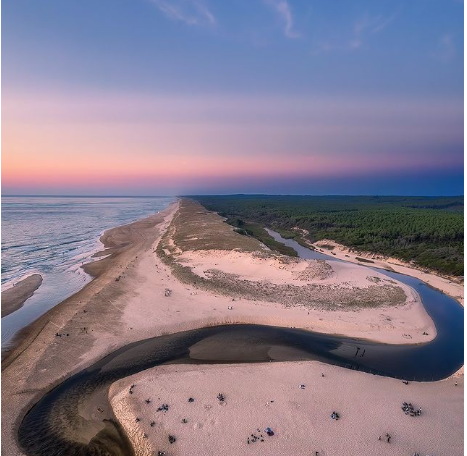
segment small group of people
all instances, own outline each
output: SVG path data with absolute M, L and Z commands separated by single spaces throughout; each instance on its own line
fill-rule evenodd
M 167 404 L 163 404 L 159 407 L 158 407 L 156 411 L 160 412 L 161 411 L 165 413 L 166 412 L 169 410 L 169 405 Z
M 257 431 L 257 433 L 251 434 L 247 439 L 247 444 L 251 444 L 257 442 L 257 441 L 264 442 L 265 440 L 261 430 L 259 428 L 255 431 Z M 270 437 L 275 435 L 273 434 L 275 434 L 273 430 L 269 427 L 267 427 L 264 432 Z
M 411 403 L 403 402 L 402 407 L 401 407 L 405 414 L 408 415 L 415 417 L 416 416 L 420 416 L 422 411 L 422 410 L 420 407 L 417 411 Z
M 388 433 L 386 433 L 384 437 L 386 438 L 384 439 L 388 442 L 386 443 L 390 443 L 391 437 L 392 436 Z M 382 436 L 379 436 L 378 439 L 379 441 L 383 440 Z
M 339 414 L 335 411 L 333 411 L 331 415 L 331 419 L 336 420 L 336 421 L 340 418 Z

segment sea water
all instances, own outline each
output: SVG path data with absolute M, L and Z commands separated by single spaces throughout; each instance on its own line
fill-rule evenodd
M 43 278 L 42 284 L 32 297 L 27 300 L 23 307 L 2 319 L 2 348 L 8 343 L 16 332 L 33 321 L 60 302 L 75 293 L 92 279 L 81 268 L 82 264 L 92 261 L 92 254 L 103 248 L 99 238 L 106 229 L 129 223 L 160 211 L 167 207 L 175 199 L 170 197 L 46 197 L 2 196 L 2 226 L 2 254 L 1 277 L 2 290 L 28 275 L 35 273 L 41 274 Z

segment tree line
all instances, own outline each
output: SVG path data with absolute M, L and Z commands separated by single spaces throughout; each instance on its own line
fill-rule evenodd
M 258 195 L 234 195 L 232 196 L 197 196 L 193 197 L 208 209 L 219 213 L 238 225 L 239 221 L 249 223 L 254 222 L 278 230 L 289 237 L 298 237 L 297 227 L 308 232 L 308 240 L 313 242 L 323 239 L 331 239 L 349 247 L 395 257 L 447 274 L 459 276 L 463 276 L 463 196 L 455 197 L 393 197 L 345 196 L 280 196 Z

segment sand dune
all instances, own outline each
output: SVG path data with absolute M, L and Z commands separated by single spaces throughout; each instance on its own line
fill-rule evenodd
M 369 274 L 364 267 L 355 265 L 331 266 L 332 271 L 322 263 L 285 259 L 269 252 L 254 239 L 237 234 L 216 215 L 199 206 L 190 206 L 184 200 L 161 213 L 135 223 L 106 232 L 103 239 L 110 255 L 87 268 L 96 278 L 82 290 L 62 303 L 29 327 L 3 365 L 3 414 L 2 437 L 5 454 L 20 455 L 15 433 L 20 420 L 34 402 L 62 379 L 128 343 L 168 333 L 221 323 L 254 323 L 302 328 L 316 331 L 366 338 L 388 343 L 414 343 L 434 338 L 435 330 L 416 293 L 398 283 L 387 283 L 376 273 Z M 190 385 L 197 388 L 199 398 L 216 395 L 221 386 L 229 394 L 226 407 L 219 407 L 214 399 L 212 409 L 214 424 L 205 423 L 202 433 L 197 434 L 199 448 L 207 448 L 210 442 L 223 442 L 223 454 L 241 454 L 246 443 L 244 431 L 267 425 L 254 419 L 269 392 L 284 400 L 278 413 L 285 417 L 275 441 L 280 445 L 302 442 L 311 425 L 320 436 L 314 441 L 320 454 L 341 454 L 326 439 L 333 438 L 342 443 L 366 429 L 371 440 L 380 432 L 394 432 L 394 448 L 407 448 L 409 455 L 412 448 L 427 452 L 432 437 L 424 437 L 428 444 L 423 447 L 420 436 L 436 421 L 445 435 L 439 434 L 440 445 L 432 448 L 451 448 L 451 452 L 439 452 L 435 454 L 456 454 L 462 443 L 457 407 L 462 395 L 462 376 L 452 398 L 453 383 L 448 381 L 432 384 L 433 391 L 420 384 L 409 384 L 410 397 L 393 395 L 404 385 L 380 378 L 328 366 L 330 390 L 318 389 L 307 399 L 317 404 L 303 402 L 302 411 L 297 413 L 296 384 L 306 375 L 312 377 L 322 369 L 316 362 L 284 365 L 205 368 L 198 366 L 181 375 L 167 369 L 159 382 L 153 383 L 151 379 L 160 374 L 158 369 L 146 371 L 138 380 L 152 397 L 161 397 L 158 391 L 164 391 L 172 403 L 184 404 Z M 121 396 L 127 385 L 125 380 L 112 387 L 111 396 L 116 415 L 120 418 L 139 449 L 158 450 L 159 438 L 152 434 L 141 443 L 140 426 L 130 426 L 139 405 Z M 329 292 L 342 294 L 340 307 L 307 305 L 292 300 L 298 289 L 318 285 Z M 409 421 L 410 425 L 426 422 L 427 426 L 402 434 L 399 423 L 404 423 L 405 415 L 386 413 L 398 409 L 400 400 L 417 401 L 420 397 L 421 407 L 428 407 L 426 421 Z M 373 426 L 373 414 L 353 413 L 354 401 L 367 401 L 367 397 L 377 398 L 379 416 L 387 416 L 384 426 Z M 265 282 L 274 287 L 291 286 L 289 301 L 263 299 Z M 372 293 L 378 299 L 374 306 L 351 306 L 354 291 Z M 329 423 L 329 408 L 342 407 L 343 421 Z M 342 424 L 343 434 L 323 435 L 330 426 Z M 214 269 L 230 277 L 214 283 L 209 271 Z M 306 426 L 304 415 L 308 409 L 321 415 Z M 388 296 L 385 286 L 398 290 L 394 302 L 385 302 Z M 248 282 L 240 291 L 224 286 L 232 280 L 233 285 Z M 292 450 L 292 454 L 308 454 L 315 449 L 307 444 L 305 453 Z M 253 403 L 256 410 L 248 420 L 246 411 Z M 180 449 L 188 448 L 189 440 L 180 439 Z M 438 406 L 438 398 L 447 397 L 445 407 Z M 202 422 L 207 418 L 202 414 L 189 418 Z M 326 400 L 332 393 L 336 399 L 332 404 Z M 279 426 L 277 418 L 271 426 Z

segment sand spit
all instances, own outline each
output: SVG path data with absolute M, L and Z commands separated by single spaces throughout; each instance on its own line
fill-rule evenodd
M 392 280 L 363 266 L 349 264 L 292 258 L 277 254 L 267 249 L 255 239 L 238 234 L 217 215 L 206 211 L 201 205 L 189 200 L 183 200 L 172 223 L 158 245 L 156 250 L 165 267 L 169 267 L 173 276 L 189 288 L 195 287 L 197 295 L 204 295 L 204 302 L 215 296 L 212 316 L 219 315 L 222 322 L 227 316 L 228 322 L 245 322 L 300 327 L 320 332 L 367 338 L 389 343 L 426 342 L 435 337 L 437 331 L 414 290 L 404 284 Z M 222 310 L 226 308 L 230 311 L 226 314 Z
M 1 293 L 1 317 L 4 317 L 14 312 L 23 306 L 27 299 L 29 299 L 40 286 L 42 283 L 42 276 L 39 274 L 32 274 L 27 277 L 14 284 L 14 285 Z
M 431 383 L 410 383 L 406 385 L 398 380 L 370 375 L 316 362 L 283 362 L 249 365 L 205 366 L 161 366 L 116 382 L 111 388 L 109 396 L 117 417 L 136 444 L 136 456 L 150 456 L 162 450 L 167 456 L 214 455 L 325 455 L 343 456 L 352 455 L 423 455 L 452 456 L 463 454 L 463 378 Z M 416 409 L 422 408 L 422 415 L 413 417 L 404 414 L 401 408 L 403 402 L 411 402 Z M 168 411 L 156 411 L 162 404 L 168 404 Z M 334 410 L 340 415 L 336 422 L 330 416 Z M 132 383 L 134 393 L 130 396 L 127 391 Z M 266 431 L 268 427 L 275 433 L 269 437 Z M 216 397 L 220 393 L 225 397 L 222 402 Z M 169 443 L 169 436 L 175 437 L 175 443 Z M 388 444 L 386 434 L 391 436 Z
M 429 270 L 417 267 L 416 265 L 405 262 L 401 260 L 369 252 L 352 249 L 331 240 L 323 240 L 313 244 L 306 241 L 306 243 L 324 253 L 331 254 L 335 256 L 339 259 L 358 264 L 365 264 L 365 260 L 369 261 L 366 265 L 374 267 L 385 269 L 418 278 L 434 288 L 439 290 L 458 301 L 462 305 L 464 305 L 464 287 L 463 280 L 457 277 L 442 276 Z
M 23 416 L 44 393 L 65 378 L 128 343 L 169 333 L 223 323 L 252 323 L 304 328 L 316 331 L 371 339 L 381 342 L 401 344 L 429 341 L 435 334 L 433 323 L 424 310 L 417 295 L 401 284 L 378 282 L 379 276 L 361 266 L 353 265 L 341 269 L 317 263 L 302 264 L 273 255 L 254 239 L 235 233 L 220 217 L 189 201 L 183 200 L 160 213 L 134 223 L 107 231 L 102 238 L 108 256 L 85 267 L 96 278 L 80 291 L 57 306 L 25 330 L 17 340 L 18 346 L 10 351 L 2 365 L 2 452 L 12 456 L 22 454 L 17 444 L 16 431 Z M 404 291 L 404 301 L 384 303 L 387 294 L 380 298 L 378 306 L 345 306 L 345 299 L 339 308 L 305 306 L 294 302 L 292 296 L 299 286 L 319 285 L 330 289 L 335 288 L 345 295 L 354 288 L 373 291 L 386 285 Z M 217 269 L 229 275 L 229 280 L 246 280 L 255 294 L 249 296 L 249 289 L 241 289 L 241 296 L 233 296 L 230 289 L 224 290 L 209 283 L 212 279 L 203 275 L 210 269 Z M 290 303 L 264 300 L 264 295 L 254 286 L 266 282 L 273 286 L 290 285 Z M 282 412 L 287 416 L 295 406 L 291 403 L 284 405 Z M 225 429 L 219 429 L 219 434 L 211 434 L 214 439 L 220 438 Z M 239 270 L 251 262 L 250 271 Z M 243 366 L 252 372 L 259 366 Z M 349 285 L 338 283 L 344 276 Z M 338 368 L 344 377 L 348 371 Z M 265 263 L 265 277 L 260 276 Z M 376 377 L 362 375 L 370 381 Z M 267 381 L 261 375 L 257 382 Z M 380 382 L 374 386 L 379 391 Z

